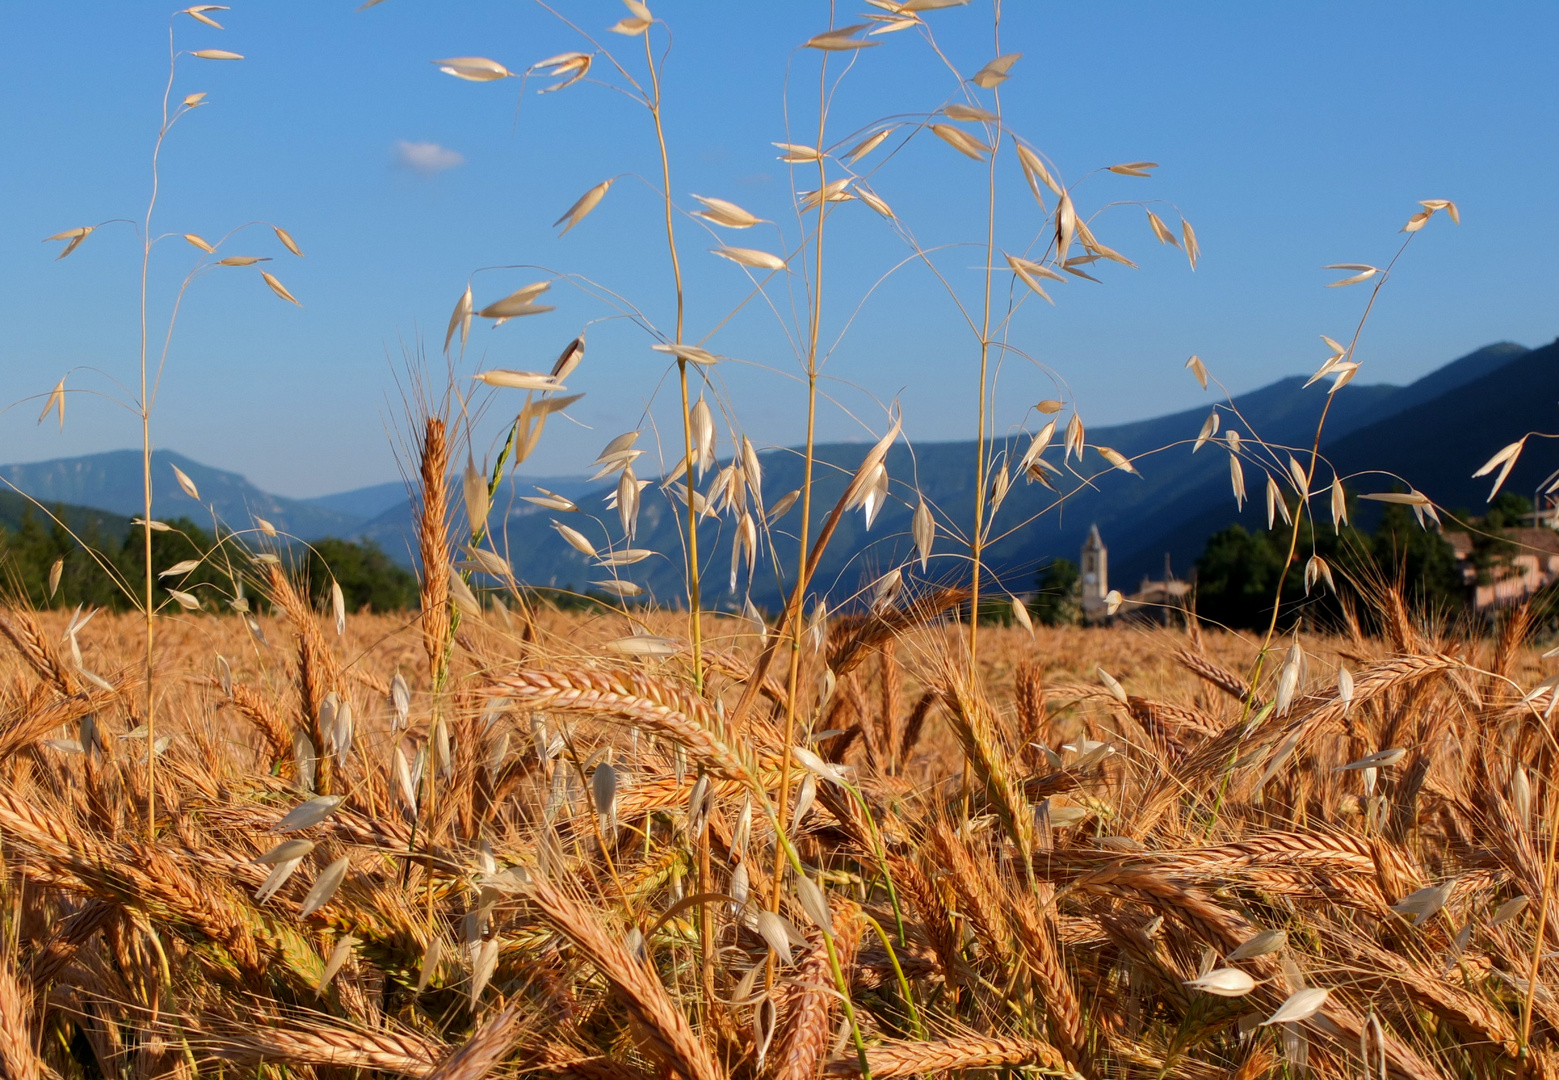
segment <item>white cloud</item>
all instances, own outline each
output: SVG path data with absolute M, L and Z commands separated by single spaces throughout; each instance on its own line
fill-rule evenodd
M 414 142 L 398 139 L 395 145 L 395 161 L 400 166 L 425 176 L 430 176 L 464 164 L 464 155 L 433 142 Z

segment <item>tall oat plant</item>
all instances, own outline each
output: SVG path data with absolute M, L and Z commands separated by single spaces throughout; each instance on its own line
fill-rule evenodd
M 143 537 L 144 573 L 137 601 L 144 617 L 145 723 L 148 748 L 157 746 L 157 717 L 153 664 L 158 602 L 153 589 L 158 577 L 153 562 L 153 533 L 168 528 L 153 518 L 152 419 L 158 389 L 166 366 L 181 307 L 188 289 L 202 276 L 218 268 L 257 268 L 262 280 L 277 297 L 293 304 L 299 302 L 272 272 L 257 267 L 270 258 L 253 255 L 223 255 L 221 248 L 256 223 L 241 225 L 212 242 L 195 233 L 153 231 L 161 184 L 161 153 L 175 126 L 206 105 L 206 92 L 175 93 L 180 59 L 186 57 L 202 61 L 242 61 L 242 54 L 219 48 L 180 50 L 176 42 L 181 16 L 215 30 L 224 29 L 212 13 L 228 10 L 224 5 L 197 5 L 174 12 L 169 21 L 167 79 L 161 99 L 160 121 L 150 153 L 150 189 L 141 219 L 111 219 L 100 224 L 67 229 L 46 239 L 66 243 L 59 260 L 71 255 L 94 232 L 106 225 L 124 224 L 134 229 L 140 248 L 137 360 L 138 393 L 132 400 L 119 402 L 134 412 L 141 428 L 143 513 L 137 525 Z M 152 253 L 157 244 L 182 242 L 199 251 L 196 261 L 180 283 L 159 335 L 154 325 L 159 319 L 149 306 Z M 146 827 L 149 836 L 156 830 L 156 750 L 146 760 Z M 63 430 L 67 390 L 63 377 L 47 397 L 43 418 L 56 411 Z M 196 484 L 176 466 L 171 466 L 175 483 L 194 500 L 201 501 Z M 285 228 L 269 225 L 277 240 L 292 255 L 301 257 L 303 253 Z M 200 606 L 189 593 L 173 590 L 169 601 L 185 608 Z

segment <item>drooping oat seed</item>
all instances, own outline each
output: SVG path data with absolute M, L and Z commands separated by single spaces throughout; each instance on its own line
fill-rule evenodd
M 898 128 L 896 124 L 877 132 L 865 139 L 849 150 L 840 159 L 847 164 L 852 164 L 860 158 L 868 154 L 879 146 Z
M 442 73 L 467 81 L 480 82 L 494 81 L 510 77 L 514 74 L 501 64 L 493 60 L 482 57 L 458 57 L 432 61 Z
M 1294 993 L 1284 1001 L 1277 1011 L 1262 1022 L 1261 1026 L 1280 1024 L 1295 1024 L 1314 1016 L 1324 1005 L 1329 995 L 1329 990 L 1322 988 L 1304 988 Z
M 850 51 L 874 46 L 880 43 L 861 40 L 856 36 L 861 31 L 869 27 L 871 23 L 863 23 L 843 27 L 813 36 L 804 44 L 808 47 L 824 51 Z
M 598 205 L 614 182 L 615 178 L 603 181 L 587 191 L 554 223 L 552 227 L 565 226 L 559 236 L 565 235 Z
M 991 147 L 981 140 L 961 129 L 945 124 L 930 124 L 933 133 L 962 154 L 976 160 L 984 160 L 985 155 L 991 153 Z
M 1224 997 L 1241 997 L 1255 988 L 1256 982 L 1250 975 L 1243 971 L 1233 968 L 1222 968 L 1210 971 L 1196 979 L 1188 980 L 1185 985 L 1209 994 Z
M 754 249 L 724 246 L 710 250 L 715 254 L 746 267 L 775 271 L 782 270 L 786 267 L 786 261 L 781 257 L 768 252 Z
M 194 482 L 176 465 L 170 463 L 170 467 L 174 473 L 177 483 L 184 493 L 194 500 L 199 501 L 200 496 Z
M 983 89 L 993 89 L 1007 79 L 1014 64 L 1022 57 L 1023 53 L 1012 53 L 999 56 L 986 64 L 969 80 Z
M 467 342 L 474 313 L 474 303 L 472 287 L 468 284 L 453 310 L 446 332 L 444 351 L 447 356 L 457 328 L 459 332 L 462 352 Z
M 783 151 L 779 160 L 791 163 L 817 162 L 822 156 L 818 150 L 814 148 L 796 144 L 776 142 L 772 144 Z

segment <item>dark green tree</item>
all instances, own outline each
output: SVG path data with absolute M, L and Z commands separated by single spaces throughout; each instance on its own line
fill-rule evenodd
M 1274 533 L 1264 531 L 1253 534 L 1236 523 L 1209 538 L 1196 564 L 1196 604 L 1198 616 L 1215 624 L 1238 628 L 1254 628 L 1268 620 L 1287 548 L 1286 542 L 1280 552 L 1274 543 Z
M 7 590 L 36 607 L 70 608 L 80 604 L 96 607 L 126 607 L 126 599 L 114 580 L 121 563 L 118 537 L 105 537 L 97 519 L 90 516 L 76 522 L 80 537 L 79 543 L 64 526 L 30 504 L 26 504 L 12 529 L 0 528 L 0 568 Z M 62 560 L 59 586 L 51 597 L 47 586 L 51 569 L 57 560 Z M 59 519 L 65 509 L 57 506 L 50 511 Z
M 1079 570 L 1076 564 L 1066 558 L 1056 558 L 1039 572 L 1036 579 L 1036 592 L 1029 605 L 1031 613 L 1036 620 L 1050 626 L 1077 624 L 1081 615 Z
M 169 600 L 168 589 L 175 589 L 200 599 L 205 610 L 225 610 L 227 601 L 238 594 L 234 576 L 241 576 L 249 561 L 248 556 L 234 546 L 220 546 L 211 534 L 188 518 L 182 517 L 166 522 L 168 529 L 152 532 L 152 566 L 154 577 L 154 599 L 160 608 Z M 138 599 L 142 595 L 145 568 L 143 534 L 133 529 L 125 538 L 119 553 L 119 570 Z M 190 561 L 200 564 L 191 571 L 165 575 L 173 566 Z M 129 598 L 123 598 L 118 606 L 131 607 Z
M 1435 611 L 1456 611 L 1466 604 L 1466 591 L 1453 549 L 1440 532 L 1421 527 L 1408 507 L 1387 503 L 1370 544 L 1370 553 L 1378 573 L 1388 583 L 1400 582 L 1409 601 Z
M 330 583 L 333 577 L 341 587 L 348 611 L 354 613 L 366 608 L 375 611 L 399 610 L 414 606 L 418 601 L 419 587 L 415 575 L 394 563 L 375 543 L 366 540 L 354 542 L 335 538 L 325 538 L 312 544 L 307 560 L 308 590 L 315 606 L 328 607 Z
M 1453 549 L 1438 529 L 1421 527 L 1409 507 L 1385 503 L 1373 535 L 1346 525 L 1339 531 L 1324 521 L 1318 529 L 1308 518 L 1299 521 L 1294 563 L 1283 577 L 1284 564 L 1296 525 L 1252 532 L 1237 524 L 1210 536 L 1197 563 L 1197 614 L 1213 622 L 1235 628 L 1264 630 L 1270 622 L 1279 581 L 1283 581 L 1278 627 L 1285 630 L 1301 618 L 1324 629 L 1340 629 L 1343 617 L 1342 602 L 1322 586 L 1305 590 L 1305 566 L 1312 554 L 1320 556 L 1330 566 L 1336 587 L 1368 627 L 1372 609 L 1367 593 L 1401 583 L 1410 602 L 1437 610 L 1455 611 L 1465 604 L 1465 593 Z

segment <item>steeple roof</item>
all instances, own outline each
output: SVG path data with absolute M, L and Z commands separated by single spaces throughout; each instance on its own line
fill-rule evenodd
M 1096 524 L 1092 524 L 1083 550 L 1094 551 L 1100 551 L 1104 550 L 1104 546 Z

